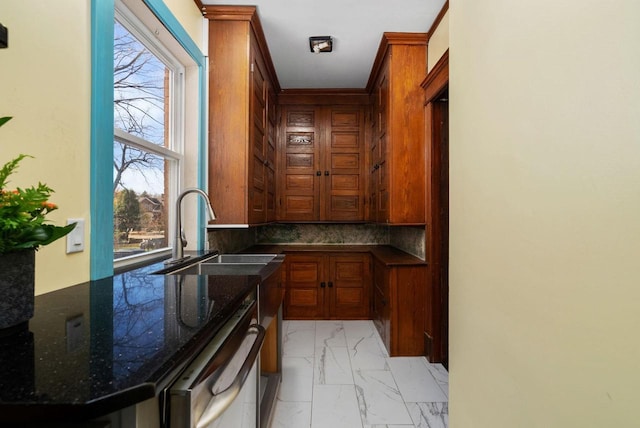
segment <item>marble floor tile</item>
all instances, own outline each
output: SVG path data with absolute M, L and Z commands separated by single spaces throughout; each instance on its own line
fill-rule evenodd
M 311 428 L 358 428 L 362 426 L 355 389 L 353 385 L 318 385 L 313 387 L 312 420 Z
M 438 363 L 429 363 L 425 358 L 425 363 L 431 374 L 435 379 L 438 384 L 445 395 L 448 397 L 449 381 L 449 377 L 448 373 L 446 369 L 442 364 Z
M 315 330 L 296 329 L 294 325 L 289 325 L 283 335 L 282 352 L 283 357 L 297 357 L 312 358 L 314 354 L 315 340 Z
M 354 372 L 354 378 L 360 411 L 363 424 L 375 425 L 376 424 L 394 424 L 398 425 L 411 424 L 412 422 L 404 402 L 390 371 L 364 370 L 359 370 Z
M 388 359 L 388 363 L 399 390 L 405 402 L 446 402 L 447 398 L 427 367 L 423 357 L 396 357 Z
M 278 393 L 278 398 L 283 401 L 312 401 L 313 379 L 313 358 L 282 357 L 282 379 Z
M 276 404 L 270 427 L 271 428 L 310 428 L 311 424 L 311 402 L 289 402 L 278 400 Z
M 315 325 L 316 321 L 306 320 L 283 320 L 283 328 L 285 332 L 290 328 L 293 330 L 315 330 Z
M 409 425 L 402 425 L 392 424 L 388 425 L 386 424 L 383 425 L 378 424 L 374 425 L 365 425 L 362 427 L 367 428 L 415 428 L 413 424 Z
M 448 428 L 448 402 L 442 402 L 440 403 L 407 403 L 407 407 L 416 428 Z
M 349 384 L 353 385 L 353 379 L 351 365 L 348 351 L 346 347 L 334 347 L 324 346 L 322 347 L 317 347 L 315 351 L 314 378 L 314 385 L 330 385 Z
M 378 340 L 374 337 L 363 337 L 358 341 L 350 344 L 348 349 L 351 360 L 352 369 L 355 370 L 391 370 L 390 369 L 387 363 L 387 354 L 380 347 Z
M 283 321 L 283 377 L 270 428 L 448 428 L 448 371 L 440 364 L 431 364 L 423 357 L 389 357 L 373 323 L 369 321 Z
M 316 321 L 315 340 L 315 346 L 318 347 L 326 346 L 337 347 L 346 347 L 347 345 L 342 321 Z
M 343 326 L 348 346 L 351 346 L 362 338 L 365 337 L 372 337 L 372 335 L 377 333 L 372 321 L 368 320 L 355 320 L 351 321 L 343 321 Z

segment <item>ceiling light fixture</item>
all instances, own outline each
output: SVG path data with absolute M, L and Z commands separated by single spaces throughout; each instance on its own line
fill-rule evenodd
M 332 52 L 332 48 L 333 42 L 331 36 L 314 36 L 309 38 L 309 43 L 310 51 L 314 53 L 327 52 Z

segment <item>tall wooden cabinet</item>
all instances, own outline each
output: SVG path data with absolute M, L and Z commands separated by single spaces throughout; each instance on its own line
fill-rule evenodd
M 284 317 L 288 319 L 368 319 L 370 306 L 370 255 L 366 253 L 349 253 L 296 252 L 287 254 L 285 259 L 286 279 L 286 292 L 284 310 Z
M 420 84 L 426 73 L 427 41 L 427 33 L 384 33 L 367 87 L 373 98 L 370 118 L 371 134 L 369 160 L 370 184 L 369 188 L 370 212 L 370 220 L 378 223 L 395 224 L 425 224 L 425 162 L 423 96 Z
M 282 221 L 364 221 L 366 191 L 365 186 L 365 145 L 364 130 L 365 110 L 364 106 L 335 106 L 287 105 L 282 107 L 281 139 L 279 171 L 280 178 L 279 193 L 280 202 L 278 219 Z
M 203 8 L 209 23 L 209 193 L 218 218 L 216 224 L 260 224 L 275 220 L 276 164 L 276 151 L 277 109 L 276 93 L 280 90 L 255 6 L 218 6 L 208 5 Z

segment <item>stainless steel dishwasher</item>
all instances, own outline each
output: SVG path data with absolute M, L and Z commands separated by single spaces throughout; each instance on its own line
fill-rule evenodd
M 258 324 L 256 299 L 253 293 L 206 347 L 183 372 L 168 390 L 168 419 L 170 428 L 225 428 L 232 427 L 253 428 L 260 427 L 258 358 L 265 334 L 264 328 Z

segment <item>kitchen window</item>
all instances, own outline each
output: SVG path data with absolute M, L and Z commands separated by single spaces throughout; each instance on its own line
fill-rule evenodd
M 114 130 L 113 153 L 113 245 L 114 263 L 116 267 L 139 261 L 144 257 L 159 255 L 170 250 L 175 201 L 184 177 L 185 151 L 197 149 L 185 144 L 184 132 L 185 126 L 185 68 L 193 62 L 166 29 L 154 19 L 153 13 L 145 8 L 132 12 L 121 2 L 116 2 L 114 28 L 114 79 L 113 100 Z

